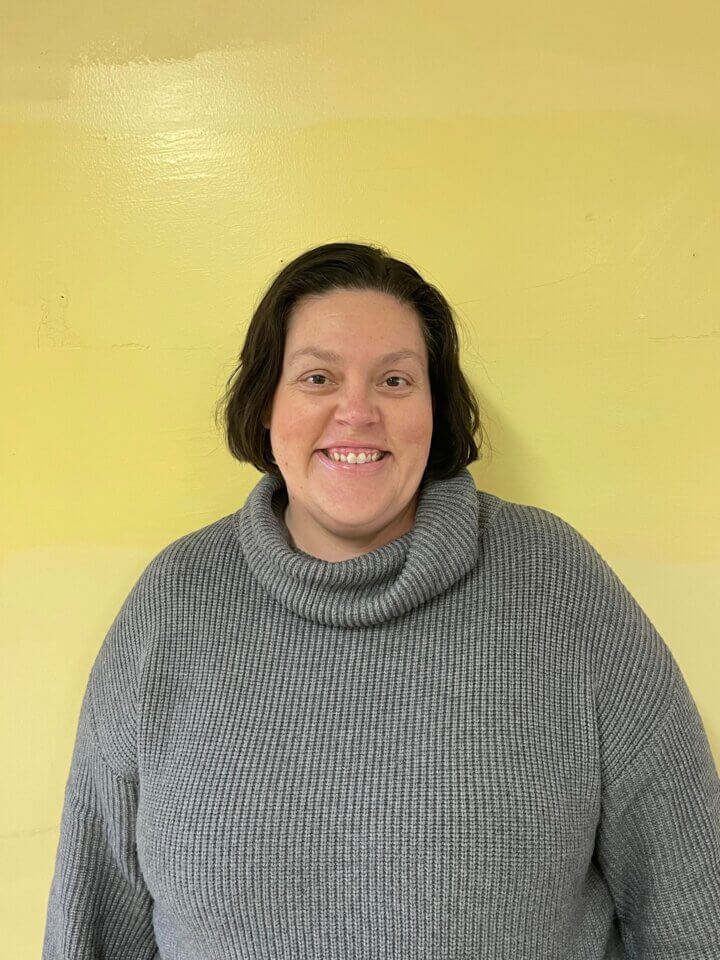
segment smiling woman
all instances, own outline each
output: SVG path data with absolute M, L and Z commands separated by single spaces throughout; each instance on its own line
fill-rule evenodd
M 270 286 L 254 315 L 236 371 L 227 390 L 226 411 L 230 451 L 284 481 L 284 521 L 291 543 L 302 552 L 325 560 L 338 562 L 378 548 L 412 529 L 422 481 L 452 476 L 477 458 L 482 436 L 477 402 L 460 368 L 458 341 L 452 312 L 444 297 L 407 264 L 370 247 L 356 244 L 329 244 L 306 252 L 286 267 Z
M 170 544 L 149 563 L 109 631 L 89 679 L 71 767 L 48 915 L 44 958 L 199 960 L 209 957 L 420 960 L 610 958 L 693 960 L 720 956 L 720 787 L 702 724 L 677 664 L 650 621 L 596 550 L 560 516 L 477 490 L 469 470 L 482 442 L 477 402 L 461 370 L 453 314 L 445 298 L 409 265 L 365 244 L 328 244 L 306 252 L 280 271 L 256 309 L 222 404 L 230 452 L 264 473 L 240 510 Z
M 374 291 L 340 290 L 300 301 L 291 314 L 285 348 L 286 358 L 273 398 L 268 426 L 273 453 L 286 485 L 289 501 L 284 520 L 297 549 L 329 561 L 340 561 L 379 547 L 407 532 L 413 525 L 420 483 L 427 464 L 433 429 L 432 404 L 427 357 L 420 321 L 414 310 L 387 294 Z M 312 360 L 325 362 L 325 368 L 308 367 Z

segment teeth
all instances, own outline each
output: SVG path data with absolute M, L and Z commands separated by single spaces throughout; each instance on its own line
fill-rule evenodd
M 368 462 L 374 462 L 380 459 L 384 455 L 379 452 L 371 454 L 366 454 L 362 452 L 359 454 L 349 453 L 347 456 L 334 451 L 328 453 L 329 457 L 337 462 L 344 462 L 354 464 L 362 464 Z

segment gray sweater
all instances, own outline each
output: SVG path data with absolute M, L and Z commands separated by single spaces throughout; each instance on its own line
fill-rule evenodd
M 477 491 L 466 469 L 454 479 L 423 485 L 414 529 L 383 547 L 349 560 L 331 564 L 292 548 L 282 518 L 286 488 L 268 475 L 259 481 L 242 509 L 170 544 L 148 564 L 108 632 L 88 681 L 67 788 L 46 926 L 44 960 L 237 960 L 598 960 L 612 957 L 651 960 L 720 959 L 720 789 L 699 716 L 673 658 L 642 610 L 593 547 L 566 522 L 549 512 Z

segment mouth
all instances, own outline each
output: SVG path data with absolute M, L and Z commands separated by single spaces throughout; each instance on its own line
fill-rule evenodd
M 341 463 L 348 463 L 356 465 L 362 465 L 368 463 L 374 463 L 379 461 L 390 455 L 389 451 L 379 451 L 379 456 L 365 459 L 363 454 L 363 460 L 350 461 L 348 460 L 343 460 L 338 457 L 337 458 L 331 455 L 328 449 L 320 449 L 319 452 L 332 462 Z
M 363 462 L 350 462 L 332 458 L 326 449 L 317 449 L 316 454 L 320 463 L 323 467 L 346 476 L 365 476 L 385 470 L 393 455 L 388 451 L 381 451 L 381 455 L 375 460 L 370 459 Z

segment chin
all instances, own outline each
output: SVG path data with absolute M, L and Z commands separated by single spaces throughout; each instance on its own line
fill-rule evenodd
M 334 515 L 329 515 L 332 527 L 339 534 L 345 534 L 351 531 L 354 532 L 371 534 L 380 529 L 386 522 L 375 514 L 371 515 L 355 513 L 345 509 L 342 514 Z

